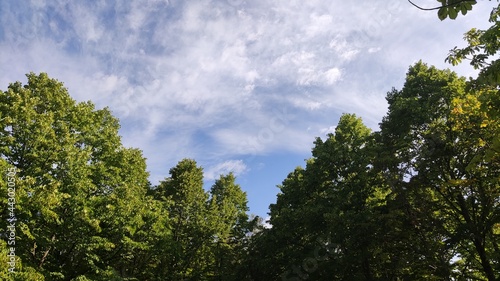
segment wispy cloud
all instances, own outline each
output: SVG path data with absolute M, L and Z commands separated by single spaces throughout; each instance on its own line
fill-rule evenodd
M 206 169 L 204 173 L 205 179 L 209 180 L 213 180 L 217 179 L 220 175 L 226 175 L 230 173 L 232 173 L 236 176 L 238 176 L 244 173 L 248 170 L 248 168 L 242 160 L 230 160 L 219 163 Z
M 461 44 L 463 34 L 469 27 L 487 25 L 488 6 L 479 3 L 472 14 L 455 21 L 439 22 L 435 14 L 424 13 L 399 0 L 345 1 L 275 1 L 211 0 L 189 1 L 104 1 L 99 2 L 51 1 L 22 1 L 9 0 L 0 2 L 0 85 L 4 90 L 11 81 L 22 80 L 28 71 L 44 72 L 64 82 L 73 97 L 80 101 L 92 100 L 100 107 L 108 106 L 121 119 L 123 140 L 126 145 L 143 149 L 154 181 L 165 175 L 170 167 L 183 157 L 191 157 L 209 168 L 211 178 L 230 168 L 242 174 L 248 168 L 240 159 L 250 155 L 269 155 L 276 151 L 307 154 L 314 137 L 330 131 L 342 112 L 353 112 L 362 117 L 370 127 L 375 128 L 386 110 L 385 94 L 394 86 L 401 87 L 407 67 L 420 58 L 440 67 L 449 67 L 443 61 L 448 49 Z M 473 73 L 464 67 L 463 73 Z

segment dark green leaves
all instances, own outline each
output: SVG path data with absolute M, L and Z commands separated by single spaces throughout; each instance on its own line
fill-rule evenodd
M 462 15 L 466 15 L 468 11 L 472 10 L 472 5 L 474 5 L 478 2 L 476 1 L 450 0 L 438 0 L 442 5 L 438 10 L 438 17 L 441 21 L 442 20 L 446 19 L 448 17 L 453 20 L 456 19 L 459 13 L 462 13 Z
M 334 134 L 329 134 L 325 140 L 318 138 L 305 168 L 296 168 L 282 183 L 276 204 L 270 205 L 272 229 L 265 229 L 253 239 L 250 263 L 257 269 L 249 273 L 255 280 L 295 280 L 308 278 L 314 280 L 439 280 L 475 278 L 479 280 L 497 280 L 499 260 L 498 249 L 500 240 L 497 234 L 500 223 L 498 197 L 500 168 L 498 142 L 499 125 L 495 118 L 499 115 L 495 107 L 498 102 L 494 91 L 477 89 L 468 92 L 465 79 L 448 70 L 440 70 L 419 62 L 409 68 L 403 89 L 388 92 L 389 112 L 382 122 L 380 132 L 371 133 L 356 116 L 348 114 L 342 115 Z M 318 245 L 319 240 L 330 247 L 326 250 Z M 315 264 L 309 268 L 307 262 Z

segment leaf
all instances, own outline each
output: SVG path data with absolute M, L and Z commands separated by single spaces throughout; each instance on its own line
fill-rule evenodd
M 456 9 L 452 7 L 450 8 L 448 8 L 448 12 L 449 18 L 454 20 L 455 19 L 457 18 L 458 13 Z
M 438 18 L 441 20 L 445 20 L 448 15 L 448 9 L 444 7 L 443 7 L 438 10 Z
M 467 13 L 469 9 L 467 7 L 467 3 L 463 3 L 460 7 L 462 15 L 466 15 L 466 13 Z

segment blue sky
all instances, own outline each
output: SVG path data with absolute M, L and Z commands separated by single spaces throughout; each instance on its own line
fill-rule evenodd
M 401 88 L 408 66 L 420 60 L 441 68 L 451 68 L 463 76 L 474 76 L 475 72 L 466 65 L 452 68 L 443 61 L 450 48 L 463 45 L 463 33 L 473 27 L 488 27 L 487 18 L 495 1 L 479 1 L 471 13 L 454 21 L 439 21 L 435 12 L 419 11 L 404 0 L 311 1 L 213 0 L 48 1 L 36 0 L 29 1 L 3 0 L 0 5 L 0 89 L 5 90 L 10 82 L 24 81 L 27 72 L 45 72 L 64 83 L 73 98 L 79 101 L 91 100 L 100 108 L 108 106 L 121 121 L 121 133 L 124 146 L 140 148 L 146 158 L 153 185 L 168 176 L 168 170 L 183 158 L 193 158 L 204 168 L 207 187 L 220 173 L 235 172 L 238 182 L 247 193 L 251 213 L 265 217 L 270 203 L 275 202 L 278 184 L 297 166 L 303 166 L 310 153 L 315 137 L 323 137 L 334 129 L 341 113 L 354 113 L 362 117 L 366 125 L 376 130 L 387 108 L 385 96 L 392 87 Z M 436 1 L 420 0 L 418 4 L 428 7 L 436 5 Z

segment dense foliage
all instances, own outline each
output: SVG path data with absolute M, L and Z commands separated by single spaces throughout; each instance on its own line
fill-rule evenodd
M 499 48 L 498 9 L 493 9 L 490 19 L 494 26 L 487 30 L 472 30 L 466 34 L 467 47 L 453 50 L 448 60 L 455 64 L 468 57 L 480 72 L 478 78 L 468 81 L 449 70 L 443 70 L 418 62 L 409 68 L 403 88 L 387 92 L 388 112 L 381 122 L 379 131 L 371 131 L 355 114 L 343 114 L 333 134 L 315 140 L 312 155 L 304 167 L 298 167 L 282 182 L 276 202 L 270 206 L 270 228 L 265 228 L 259 218 L 249 219 L 246 196 L 232 174 L 222 175 L 208 191 L 203 188 L 203 170 L 193 159 L 185 159 L 169 170 L 169 176 L 155 186 L 148 181 L 145 160 L 140 150 L 123 147 L 118 133 L 119 123 L 108 109 L 96 109 L 92 103 L 76 103 L 69 95 L 63 84 L 45 74 L 28 73 L 26 85 L 16 81 L 0 94 L 0 204 L 2 211 L 0 225 L 0 280 L 343 280 L 500 280 L 500 127 L 499 70 L 496 58 Z M 465 15 L 475 1 L 441 0 L 440 17 L 454 18 L 459 11 Z
M 210 192 L 205 192 L 202 187 L 202 169 L 192 160 L 184 160 L 169 171 L 171 176 L 157 186 L 150 186 L 144 158 L 139 150 L 122 147 L 118 133 L 119 125 L 108 109 L 96 110 L 92 103 L 77 103 L 71 99 L 63 85 L 45 74 L 37 75 L 30 73 L 26 85 L 16 82 L 0 95 L 0 146 L 2 175 L 0 179 L 2 184 L 0 205 L 4 211 L 0 227 L 5 234 L 1 242 L 2 258 L 2 279 L 35 280 L 212 280 L 217 276 L 225 276 L 241 258 L 240 252 L 249 225 L 246 196 L 235 182 L 233 174 L 223 175 L 215 183 Z M 10 254 L 13 250 L 17 259 L 14 266 L 9 266 Z M 9 268 L 15 268 L 16 274 L 9 274 Z
M 500 125 L 495 110 L 482 103 L 498 93 L 488 90 L 467 92 L 465 79 L 448 70 L 439 70 L 420 62 L 409 68 L 403 90 L 391 90 L 387 96 L 389 111 L 381 123 L 381 131 L 372 133 L 355 115 L 347 114 L 342 116 L 334 134 L 328 135 L 326 141 L 318 138 L 305 168 L 300 167 L 290 174 L 280 187 L 281 191 L 270 212 L 272 228 L 264 230 L 254 238 L 251 259 L 258 269 L 249 273 L 258 280 L 498 280 L 500 269 L 500 156 L 494 147 L 498 140 Z

